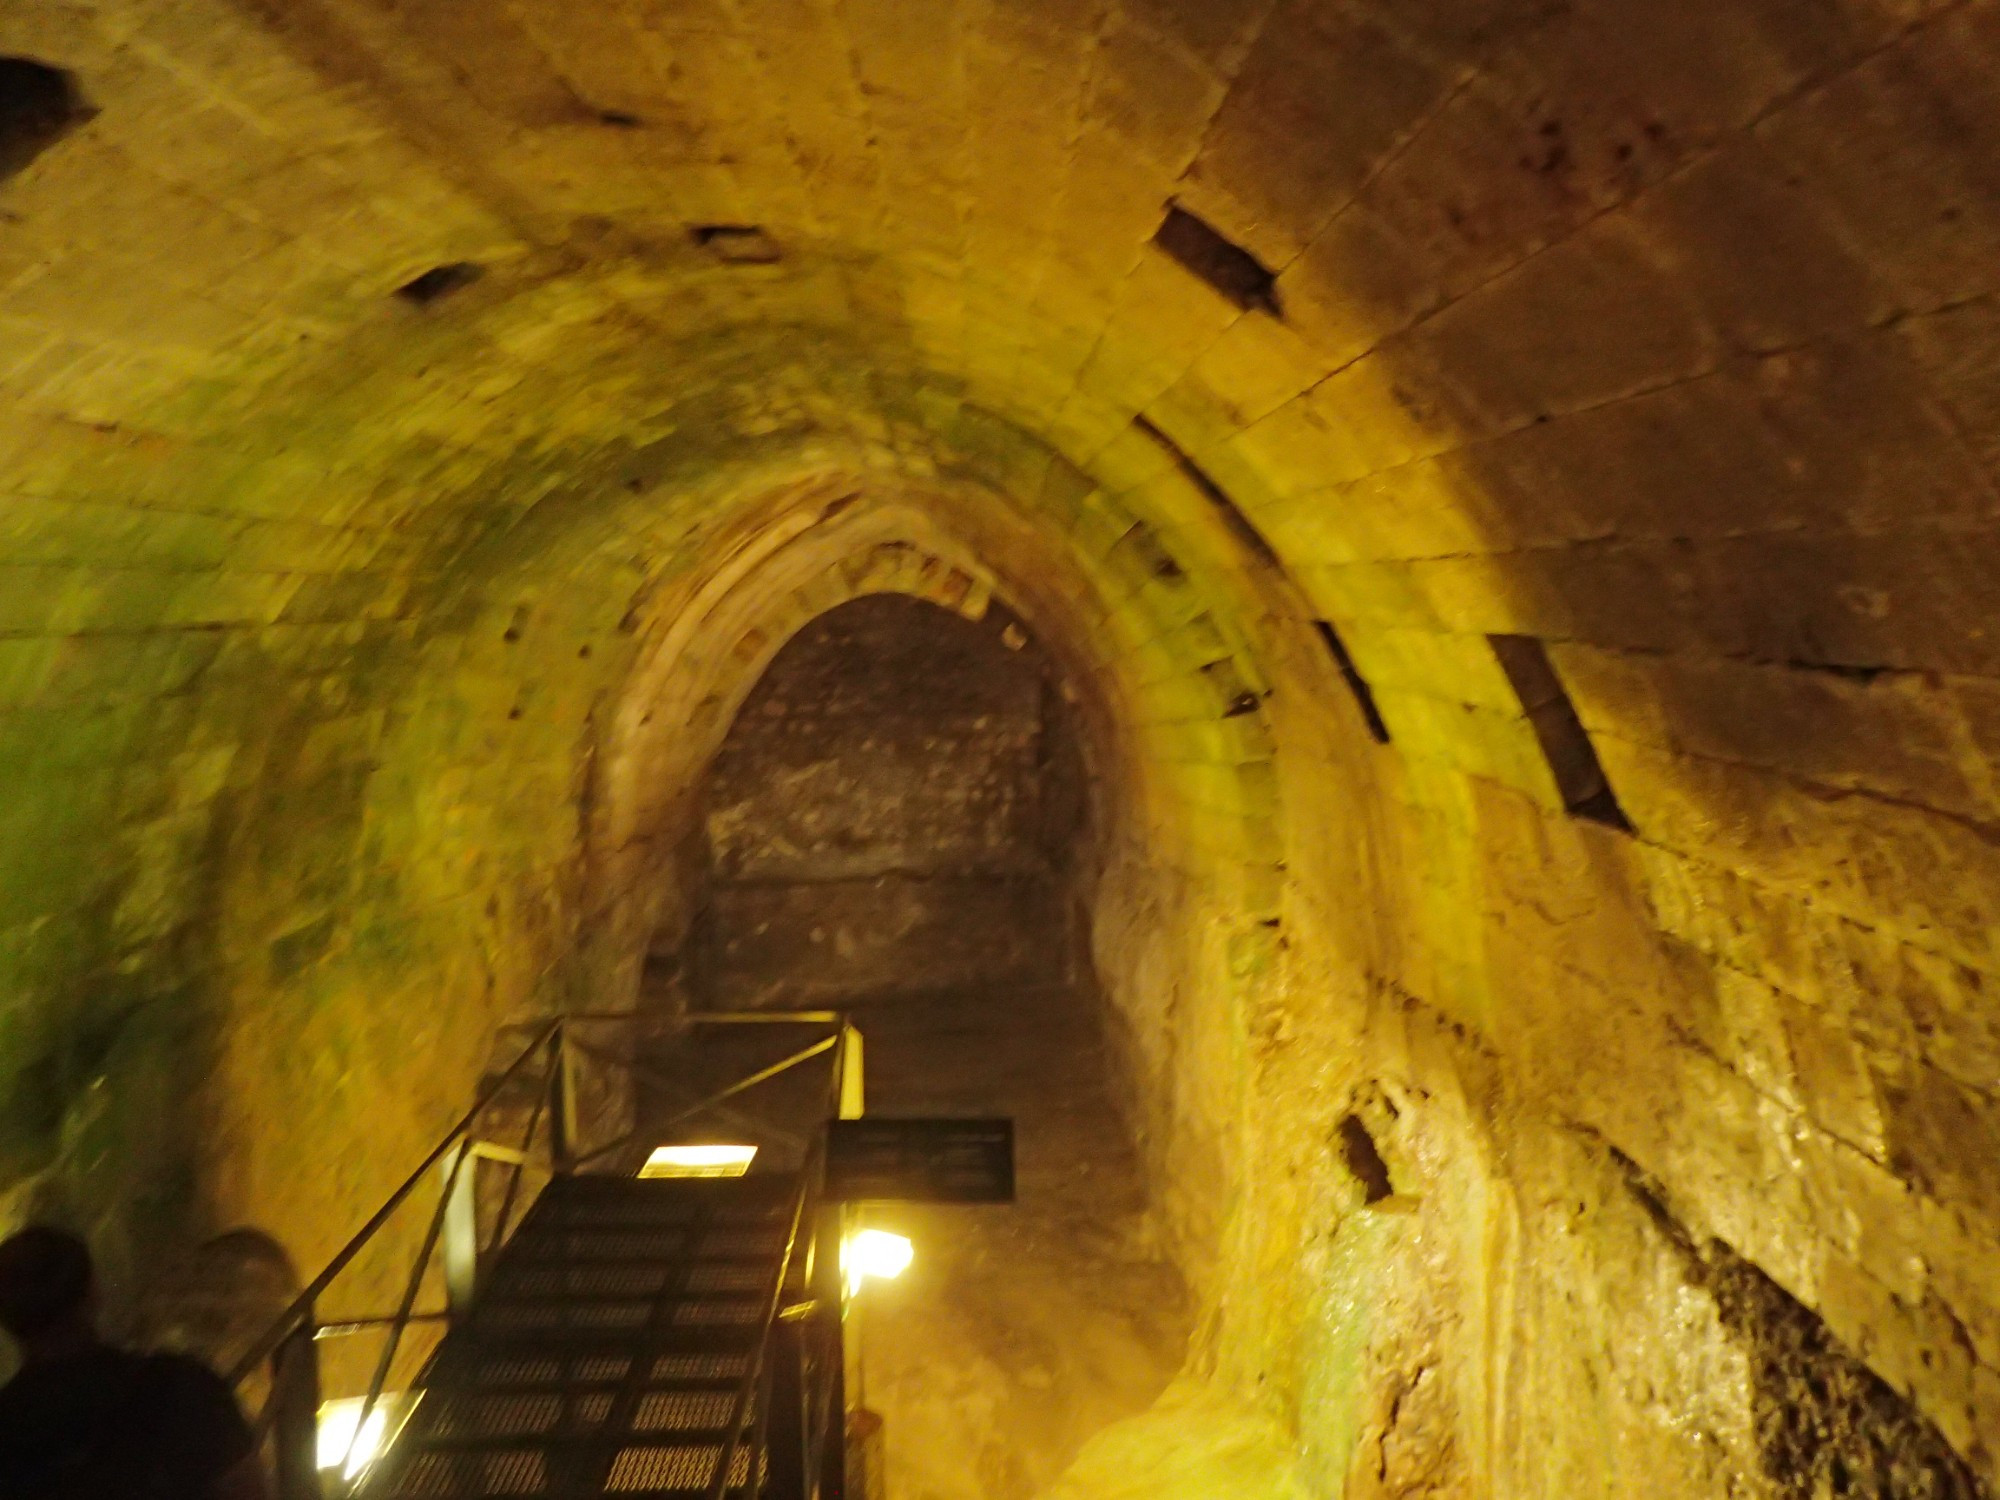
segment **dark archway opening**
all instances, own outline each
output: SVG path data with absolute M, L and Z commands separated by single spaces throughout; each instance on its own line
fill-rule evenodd
M 703 809 L 710 879 L 689 968 L 697 999 L 719 1006 L 808 1005 L 971 987 L 1062 984 L 1076 973 L 1080 927 L 1075 892 L 1091 835 L 1082 759 L 1053 666 L 1015 618 L 997 606 L 977 621 L 902 595 L 874 595 L 851 601 L 810 623 L 780 652 L 741 710 L 713 766 Z
M 888 1492 L 904 1500 L 1026 1500 L 1050 1484 L 1094 1433 L 1151 1405 L 1179 1366 L 1188 1334 L 1185 1290 L 1151 1229 L 1142 1172 L 1112 1098 L 1102 1020 L 1085 943 L 1099 834 L 1075 715 L 1056 666 L 1013 615 L 997 605 L 976 621 L 904 596 L 858 598 L 819 617 L 784 646 L 739 711 L 705 786 L 706 887 L 684 965 L 690 1001 L 704 1009 L 841 1008 L 865 1034 L 869 1112 L 890 1115 L 1010 1115 L 1016 1124 L 1019 1201 L 1010 1207 L 870 1206 L 873 1222 L 911 1237 L 918 1260 L 901 1280 L 865 1291 L 848 1323 L 857 1397 L 882 1417 Z

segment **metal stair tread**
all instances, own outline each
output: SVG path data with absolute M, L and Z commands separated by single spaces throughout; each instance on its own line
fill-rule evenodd
M 794 1177 L 770 1176 L 689 1182 L 597 1177 L 558 1178 L 543 1191 L 491 1267 L 469 1314 L 443 1338 L 417 1385 L 421 1393 L 407 1424 L 356 1494 L 370 1500 L 490 1500 L 592 1495 L 676 1498 L 703 1493 L 734 1416 L 734 1404 L 784 1243 Z M 737 1458 L 729 1494 L 750 1496 L 748 1447 Z

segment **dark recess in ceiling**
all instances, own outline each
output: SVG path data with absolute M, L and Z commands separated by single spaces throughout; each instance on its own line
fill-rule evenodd
M 1626 832 L 1634 831 L 1613 792 L 1587 733 L 1539 638 L 1518 635 L 1491 635 L 1488 640 L 1533 729 L 1568 813 Z
M 777 241 L 759 226 L 734 224 L 693 225 L 689 231 L 694 242 L 718 260 L 733 264 L 772 264 L 782 259 L 783 252 Z
M 0 56 L 0 182 L 18 174 L 45 150 L 97 113 L 85 103 L 72 74 L 28 57 Z
M 1171 457 L 1180 473 L 1214 508 L 1232 535 L 1259 561 L 1290 583 L 1290 576 L 1277 549 L 1228 494 L 1168 433 L 1143 414 L 1134 417 L 1134 427 Z M 1333 624 L 1324 620 L 1313 620 L 1313 624 L 1356 703 L 1371 735 L 1378 743 L 1389 744 L 1390 734 L 1370 687 L 1359 672 Z
M 427 306 L 476 281 L 483 275 L 482 267 L 470 262 L 452 262 L 433 267 L 396 289 L 396 296 L 417 306 Z
M 1231 302 L 1247 311 L 1260 311 L 1281 319 L 1283 315 L 1276 288 L 1276 275 L 1247 250 L 1235 244 L 1201 218 L 1172 203 L 1153 241 L 1158 248 Z
M 1372 738 L 1378 743 L 1389 744 L 1391 736 L 1369 683 L 1360 673 L 1337 630 L 1331 622 L 1322 619 L 1313 621 L 1313 626 L 1333 660 L 1339 673 L 1352 695 Z

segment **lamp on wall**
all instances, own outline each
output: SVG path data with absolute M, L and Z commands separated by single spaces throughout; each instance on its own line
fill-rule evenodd
M 866 1278 L 895 1279 L 913 1262 L 913 1245 L 909 1238 L 883 1230 L 870 1228 L 857 1231 L 842 1243 L 842 1265 L 850 1295 L 857 1293 Z
M 386 1395 L 377 1401 L 365 1424 L 361 1422 L 364 1400 L 360 1397 L 336 1399 L 323 1403 L 319 1410 L 316 1447 L 318 1467 L 322 1470 L 341 1469 L 344 1478 L 351 1479 L 363 1471 L 381 1450 L 387 1430 L 390 1403 L 397 1398 Z

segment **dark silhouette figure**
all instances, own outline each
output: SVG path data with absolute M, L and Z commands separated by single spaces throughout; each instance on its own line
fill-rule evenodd
M 34 1226 L 0 1243 L 0 1323 L 19 1345 L 23 1366 L 0 1392 L 0 1498 L 18 1500 L 264 1500 L 266 1492 L 251 1433 L 227 1384 L 199 1362 L 174 1354 L 135 1354 L 106 1345 L 97 1334 L 95 1277 L 89 1251 L 80 1239 L 61 1230 Z

